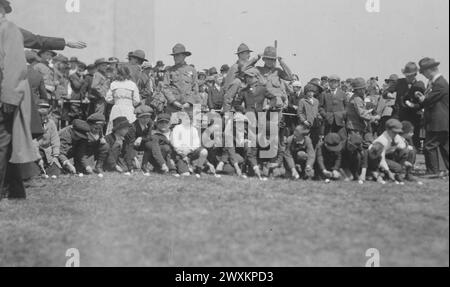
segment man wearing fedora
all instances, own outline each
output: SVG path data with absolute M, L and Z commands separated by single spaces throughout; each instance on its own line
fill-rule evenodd
M 397 93 L 397 97 L 395 107 L 395 113 L 394 117 L 402 121 L 407 121 L 413 124 L 414 128 L 414 135 L 413 139 L 414 145 L 418 150 L 420 147 L 420 136 L 422 113 L 419 101 L 415 95 L 417 92 L 424 93 L 425 91 L 425 84 L 421 81 L 417 80 L 417 76 L 419 71 L 417 64 L 413 62 L 408 62 L 402 70 L 402 72 L 405 77 L 398 80 L 396 89 Z
M 426 159 L 427 171 L 429 174 L 443 176 L 448 173 L 449 165 L 449 87 L 448 82 L 439 71 L 438 67 L 440 63 L 430 58 L 424 58 L 419 63 L 420 69 L 420 73 L 426 77 L 430 81 L 424 94 L 416 93 L 421 106 L 419 107 L 424 108 L 424 113 L 426 136 L 424 151 Z M 445 166 L 440 166 L 440 156 Z
M 183 44 L 177 44 L 173 47 L 171 56 L 174 58 L 174 66 L 167 69 L 163 83 L 162 91 L 167 100 L 167 105 L 166 110 L 169 114 L 180 111 L 189 106 L 188 102 L 193 102 L 200 103 L 198 79 L 196 69 L 186 63 L 186 58 L 193 54 L 187 50 Z
M 329 89 L 324 91 L 319 97 L 320 106 L 319 111 L 322 117 L 325 121 L 325 129 L 324 134 L 333 133 L 337 133 L 345 127 L 345 120 L 346 108 L 348 101 L 346 94 L 339 88 L 340 77 L 336 75 L 332 75 L 328 78 L 329 82 Z
M 110 62 L 104 58 L 102 58 L 95 61 L 96 72 L 94 74 L 90 90 L 89 91 L 89 101 L 90 99 L 89 115 L 97 113 L 105 114 L 106 104 L 105 98 L 110 86 L 110 81 L 107 77 L 107 69 Z

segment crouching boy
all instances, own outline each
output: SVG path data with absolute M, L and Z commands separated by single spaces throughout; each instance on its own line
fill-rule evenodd
M 291 173 L 294 179 L 299 179 L 301 175 L 305 179 L 309 179 L 314 177 L 314 172 L 313 168 L 315 160 L 315 152 L 311 138 L 308 135 L 310 130 L 304 125 L 300 125 L 295 129 L 294 134 L 287 139 L 287 146 L 285 155 L 285 159 L 288 169 Z
M 338 134 L 334 133 L 330 133 L 325 137 L 324 142 L 319 143 L 316 150 L 316 162 L 315 167 L 316 177 L 320 180 L 324 180 L 328 183 L 331 179 L 334 180 L 338 180 L 342 177 L 339 171 L 341 167 L 342 156 L 342 152 L 343 144 L 341 138 Z
M 344 148 L 342 154 L 342 173 L 346 181 L 357 180 L 359 179 L 361 173 L 363 157 L 364 157 L 363 140 L 361 136 L 356 133 L 352 133 L 348 137 Z
M 149 160 L 151 165 L 153 166 L 155 170 L 162 173 L 166 173 L 170 172 L 176 174 L 176 168 L 173 159 L 174 149 L 170 140 L 171 136 L 170 124 L 171 120 L 171 116 L 168 114 L 162 114 L 158 116 L 156 124 L 156 129 L 152 133 L 150 144 L 150 148 L 151 152 L 149 156 Z
M 198 130 L 193 122 L 193 116 L 192 105 L 187 111 L 188 118 L 184 118 L 180 124 L 173 128 L 171 141 L 175 151 L 175 159 L 178 173 L 183 176 L 188 176 L 193 172 L 198 178 L 201 174 L 207 161 L 208 152 L 205 148 L 201 147 L 201 138 Z
M 113 126 L 112 133 L 106 136 L 105 139 L 109 147 L 106 159 L 103 167 L 107 171 L 113 171 L 121 173 L 129 172 L 126 166 L 124 159 L 124 144 L 125 136 L 129 133 L 130 124 L 126 117 L 119 117 L 113 120 Z

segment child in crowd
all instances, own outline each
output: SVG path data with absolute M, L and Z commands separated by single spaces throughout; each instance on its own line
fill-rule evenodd
M 325 137 L 324 142 L 318 144 L 316 151 L 315 174 L 318 179 L 325 180 L 327 183 L 331 180 L 338 180 L 342 177 L 339 171 L 341 168 L 342 155 L 343 143 L 341 137 L 335 133 L 330 133 Z
M 314 170 L 313 170 L 315 158 L 316 155 L 311 138 L 308 136 L 309 132 L 309 128 L 305 125 L 300 125 L 295 129 L 294 134 L 287 139 L 287 146 L 285 155 L 285 159 L 288 169 L 291 173 L 294 179 L 300 179 L 301 175 L 305 179 L 310 179 L 314 177 Z

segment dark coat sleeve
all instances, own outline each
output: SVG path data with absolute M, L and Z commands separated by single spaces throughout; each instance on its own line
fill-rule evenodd
M 64 50 L 64 49 L 66 45 L 66 41 L 62 38 L 48 37 L 44 36 L 36 35 L 32 33 L 31 32 L 21 28 L 20 30 L 21 30 L 23 36 L 24 42 L 24 47 L 26 48 L 33 49 L 60 50 Z

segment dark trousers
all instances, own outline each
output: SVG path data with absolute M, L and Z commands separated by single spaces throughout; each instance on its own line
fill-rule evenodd
M 11 126 L 12 121 L 5 120 L 3 116 L 2 111 L 0 111 L 0 197 L 8 195 L 8 198 L 13 199 L 25 199 L 26 195 L 25 188 L 20 173 L 19 166 L 14 164 L 9 163 L 11 155 L 12 147 L 11 143 L 12 139 Z
M 449 170 L 449 132 L 441 132 L 427 131 L 424 147 L 425 161 L 426 159 L 427 172 L 432 174 L 436 174 L 445 169 Z M 439 165 L 440 161 L 440 156 L 444 163 L 444 167 Z
M 414 165 L 415 164 L 416 156 L 416 150 L 400 149 L 402 150 L 398 150 L 392 154 L 388 155 L 386 155 L 386 161 L 388 165 L 390 170 L 394 173 L 399 174 L 404 172 L 408 172 L 411 170 L 405 170 L 404 165 L 406 161 L 410 162 Z
M 419 150 L 421 147 L 420 139 L 421 123 L 421 116 L 416 114 L 412 112 L 409 112 L 412 114 L 408 114 L 406 113 L 400 114 L 400 121 L 409 121 L 414 127 L 414 131 L 413 142 L 416 149 Z

